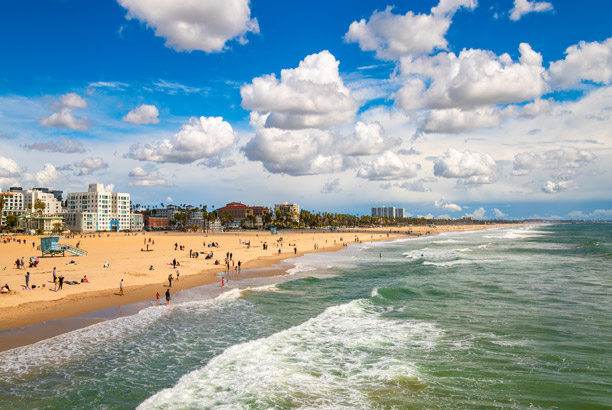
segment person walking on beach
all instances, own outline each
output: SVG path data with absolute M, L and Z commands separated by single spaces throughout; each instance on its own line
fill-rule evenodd
M 56 269 L 54 266 L 53 271 L 53 283 L 55 283 L 57 278 Z
M 173 278 L 173 277 L 171 273 L 168 277 L 169 287 L 171 287 L 171 285 Z
M 25 276 L 26 288 L 30 287 L 29 286 L 30 273 L 28 271 Z
M 176 267 L 176 260 L 174 257 L 173 262 L 173 269 L 177 268 Z
M 175 247 L 175 251 L 176 251 L 178 247 L 178 243 L 176 241 L 174 245 Z
M 124 289 L 123 291 L 124 283 L 123 284 L 124 280 L 124 279 L 121 279 L 119 286 L 120 287 L 119 294 L 121 296 L 125 295 L 124 294 Z
M 179 281 L 180 272 L 177 270 L 176 271 L 176 275 L 177 273 L 176 280 L 177 281 Z
M 166 305 L 170 305 L 169 304 L 171 298 L 170 297 L 170 293 L 169 289 L 167 289 L 165 295 L 166 301 Z
M 24 257 L 22 255 L 21 260 L 20 264 L 21 262 L 21 269 L 25 269 Z

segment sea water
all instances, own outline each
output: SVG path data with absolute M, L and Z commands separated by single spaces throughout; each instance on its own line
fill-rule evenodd
M 356 244 L 339 252 L 311 254 L 294 260 L 288 275 L 249 283 L 232 280 L 220 296 L 196 289 L 178 294 L 170 306 L 149 306 L 135 315 L 109 320 L 28 346 L 0 353 L 0 407 L 4 409 L 55 408 L 265 409 L 510 408 L 611 408 L 612 396 L 612 224 L 559 224 L 500 228 L 382 242 Z

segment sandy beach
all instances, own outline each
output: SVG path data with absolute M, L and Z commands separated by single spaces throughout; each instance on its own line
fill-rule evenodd
M 489 228 L 489 225 L 462 225 L 456 226 L 355 229 L 345 229 L 337 231 L 287 231 L 273 235 L 268 232 L 192 233 L 163 232 L 145 233 L 110 233 L 78 235 L 73 238 L 60 238 L 60 244 L 77 245 L 89 253 L 85 256 L 67 255 L 41 258 L 41 252 L 35 248 L 41 243 L 38 237 L 16 236 L 21 242 L 0 243 L 0 283 L 9 285 L 11 292 L 0 295 L 0 330 L 18 328 L 54 319 L 61 319 L 133 302 L 155 299 L 157 291 L 163 301 L 168 284 L 168 275 L 173 274 L 171 293 L 216 282 L 221 286 L 221 275 L 231 279 L 240 274 L 234 272 L 239 260 L 242 270 L 272 266 L 280 260 L 299 256 L 305 253 L 334 251 L 358 242 L 390 240 L 409 235 L 437 234 L 441 232 Z M 65 280 L 61 291 L 54 291 L 53 268 Z M 29 257 L 40 257 L 38 267 L 28 268 Z M 25 290 L 25 273 L 30 272 L 29 285 L 37 285 L 35 289 Z M 257 271 L 259 276 L 280 274 L 273 269 Z M 17 269 L 15 261 L 23 257 L 26 262 L 26 269 Z M 229 273 L 225 263 L 228 252 L 232 257 Z M 120 295 L 119 282 L 124 279 L 124 296 Z M 190 257 L 190 251 L 200 253 L 198 258 Z M 174 258 L 180 264 L 175 269 L 172 264 Z M 84 275 L 88 278 L 88 283 L 80 283 Z M 212 251 L 213 256 L 210 260 L 204 257 Z M 218 247 L 208 246 L 212 243 L 218 243 Z M 181 279 L 176 280 L 178 270 Z M 220 265 L 215 265 L 215 260 L 219 260 Z M 103 267 L 107 261 L 109 268 Z M 78 284 L 65 284 L 73 281 Z

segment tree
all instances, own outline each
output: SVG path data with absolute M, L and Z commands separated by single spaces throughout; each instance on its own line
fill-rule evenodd
M 34 210 L 37 212 L 39 216 L 41 216 L 46 207 L 46 205 L 42 200 L 38 199 L 36 199 L 34 206 Z
M 0 229 L 1 231 L 2 223 L 2 213 L 5 206 L 6 202 L 4 195 L 0 195 Z
M 54 229 L 52 230 L 56 233 L 57 233 L 61 232 L 63 225 L 62 223 L 58 222 L 57 222 L 53 224 Z
M 6 218 L 6 224 L 9 229 L 13 229 L 16 228 L 17 224 L 17 219 L 16 215 L 12 214 L 8 214 Z

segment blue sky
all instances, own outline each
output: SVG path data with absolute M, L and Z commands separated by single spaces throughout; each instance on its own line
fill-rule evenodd
M 4 1 L 0 6 L 0 148 L 0 188 L 43 186 L 78 192 L 94 181 L 113 186 L 115 191 L 131 193 L 134 202 L 144 204 L 185 203 L 221 206 L 234 199 L 253 205 L 269 205 L 281 201 L 297 202 L 305 209 L 366 214 L 373 205 L 402 206 L 410 214 L 458 218 L 468 215 L 485 218 L 611 218 L 612 45 L 611 3 L 602 1 L 587 2 L 518 0 L 496 1 L 457 0 L 388 2 L 382 1 L 251 1 L 50 0 L 44 1 Z

